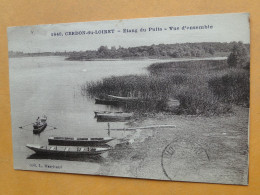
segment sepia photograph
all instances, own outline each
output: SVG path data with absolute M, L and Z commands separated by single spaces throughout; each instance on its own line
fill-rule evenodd
M 248 185 L 249 130 L 250 42 L 249 13 L 224 14 L 147 18 L 88 22 L 8 27 L 9 69 L 14 169 L 122 177 L 175 181 L 198 182 L 241 185 Z

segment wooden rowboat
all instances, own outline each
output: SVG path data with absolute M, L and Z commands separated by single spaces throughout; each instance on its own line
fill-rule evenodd
M 117 101 L 122 104 L 135 103 L 146 103 L 150 101 L 151 101 L 151 100 L 138 97 L 124 97 L 111 95 L 107 95 L 108 99 L 112 101 Z
M 85 138 L 67 137 L 49 137 L 48 140 L 49 145 L 53 145 L 70 146 L 92 146 L 103 145 L 115 139 L 110 137 L 98 138 Z
M 97 113 L 97 117 L 98 121 L 119 121 L 128 120 L 132 118 L 133 117 L 133 113 L 127 113 L 121 112 L 123 113 L 110 112 L 112 113 Z
M 124 113 L 121 111 L 116 112 L 106 111 L 94 111 L 95 115 L 95 117 L 98 117 L 96 116 L 100 114 L 104 114 L 117 113 Z
M 39 134 L 43 131 L 45 131 L 43 130 L 47 127 L 47 123 L 46 123 L 42 125 L 33 125 L 34 129 L 33 130 L 33 134 Z
M 108 151 L 111 150 L 111 147 L 84 147 L 66 146 L 43 146 L 39 145 L 27 144 L 26 147 L 32 150 L 37 154 L 46 155 L 54 155 L 69 156 L 73 156 L 94 155 L 99 155 Z
M 116 106 L 119 105 L 120 102 L 116 100 L 105 99 L 95 98 L 95 104 L 101 104 L 108 105 L 112 105 Z
M 47 126 L 47 121 L 46 123 L 47 119 L 47 118 L 48 117 L 44 116 L 41 118 L 38 117 L 37 121 L 33 124 L 33 134 L 40 134 L 43 130 L 44 132 L 44 130 Z
M 107 95 L 110 99 L 114 100 L 123 101 L 135 101 L 140 99 L 141 98 L 133 97 L 124 97 L 111 95 Z

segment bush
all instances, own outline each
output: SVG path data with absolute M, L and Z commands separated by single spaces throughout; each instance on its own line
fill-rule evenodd
M 212 78 L 208 83 L 210 88 L 215 95 L 222 102 L 229 103 L 233 103 L 238 105 L 249 106 L 249 71 L 239 71 L 233 70 L 220 77 Z
M 188 90 L 181 93 L 177 95 L 177 100 L 178 98 L 180 102 L 180 106 L 177 114 L 181 114 L 200 115 L 206 115 L 208 116 L 213 115 L 217 115 L 229 112 L 231 111 L 231 105 L 219 102 L 215 96 L 211 93 L 208 91 L 200 91 L 188 89 Z
M 246 67 L 249 61 L 249 55 L 247 49 L 243 43 L 241 42 L 239 42 L 234 44 L 232 51 L 229 56 L 227 60 L 228 63 L 230 67 L 238 67 L 242 68 Z

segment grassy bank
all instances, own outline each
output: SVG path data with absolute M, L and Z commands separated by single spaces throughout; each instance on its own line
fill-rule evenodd
M 189 61 L 177 62 L 159 63 L 153 64 L 148 67 L 149 74 L 145 75 L 133 75 L 105 78 L 101 81 L 88 83 L 82 86 L 82 92 L 91 96 L 100 97 L 109 94 L 130 97 L 128 96 L 137 97 L 148 101 L 141 101 L 128 106 L 128 109 L 142 111 L 161 111 L 166 110 L 174 112 L 178 114 L 207 115 L 217 115 L 230 112 L 233 104 L 248 106 L 249 104 L 249 70 L 238 68 L 230 68 L 227 64 L 226 60 L 202 60 L 200 61 Z M 177 99 L 180 103 L 178 109 L 171 110 L 167 109 L 167 101 L 170 99 Z

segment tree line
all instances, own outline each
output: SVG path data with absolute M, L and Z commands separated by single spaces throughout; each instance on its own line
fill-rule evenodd
M 244 44 L 241 42 L 219 43 L 221 42 L 203 42 L 201 43 L 186 43 L 166 44 L 162 44 L 146 46 L 131 47 L 125 48 L 120 46 L 117 48 L 113 45 L 110 49 L 106 46 L 100 46 L 97 50 L 75 51 L 53 52 L 43 52 L 31 53 L 17 52 L 9 51 L 9 57 L 22 57 L 45 56 L 67 56 L 66 60 L 81 60 L 104 59 L 143 58 L 178 58 L 201 57 L 224 56 L 229 56 L 235 46 L 240 51 L 232 57 L 231 57 L 230 61 L 236 61 L 236 56 L 242 53 L 249 52 L 249 44 Z
M 118 46 L 118 48 L 114 47 L 109 48 L 106 46 L 101 46 L 96 50 L 91 50 L 76 52 L 71 53 L 67 59 L 68 60 L 80 60 L 103 59 L 108 59 L 131 58 L 141 58 L 139 57 L 148 58 L 173 58 L 196 57 L 200 57 L 223 56 L 228 56 L 237 42 L 226 43 L 212 42 L 205 42 L 201 43 L 185 43 L 167 44 L 163 44 L 147 46 L 130 47 L 126 48 Z M 250 47 L 248 46 L 250 45 L 241 43 L 246 49 Z

